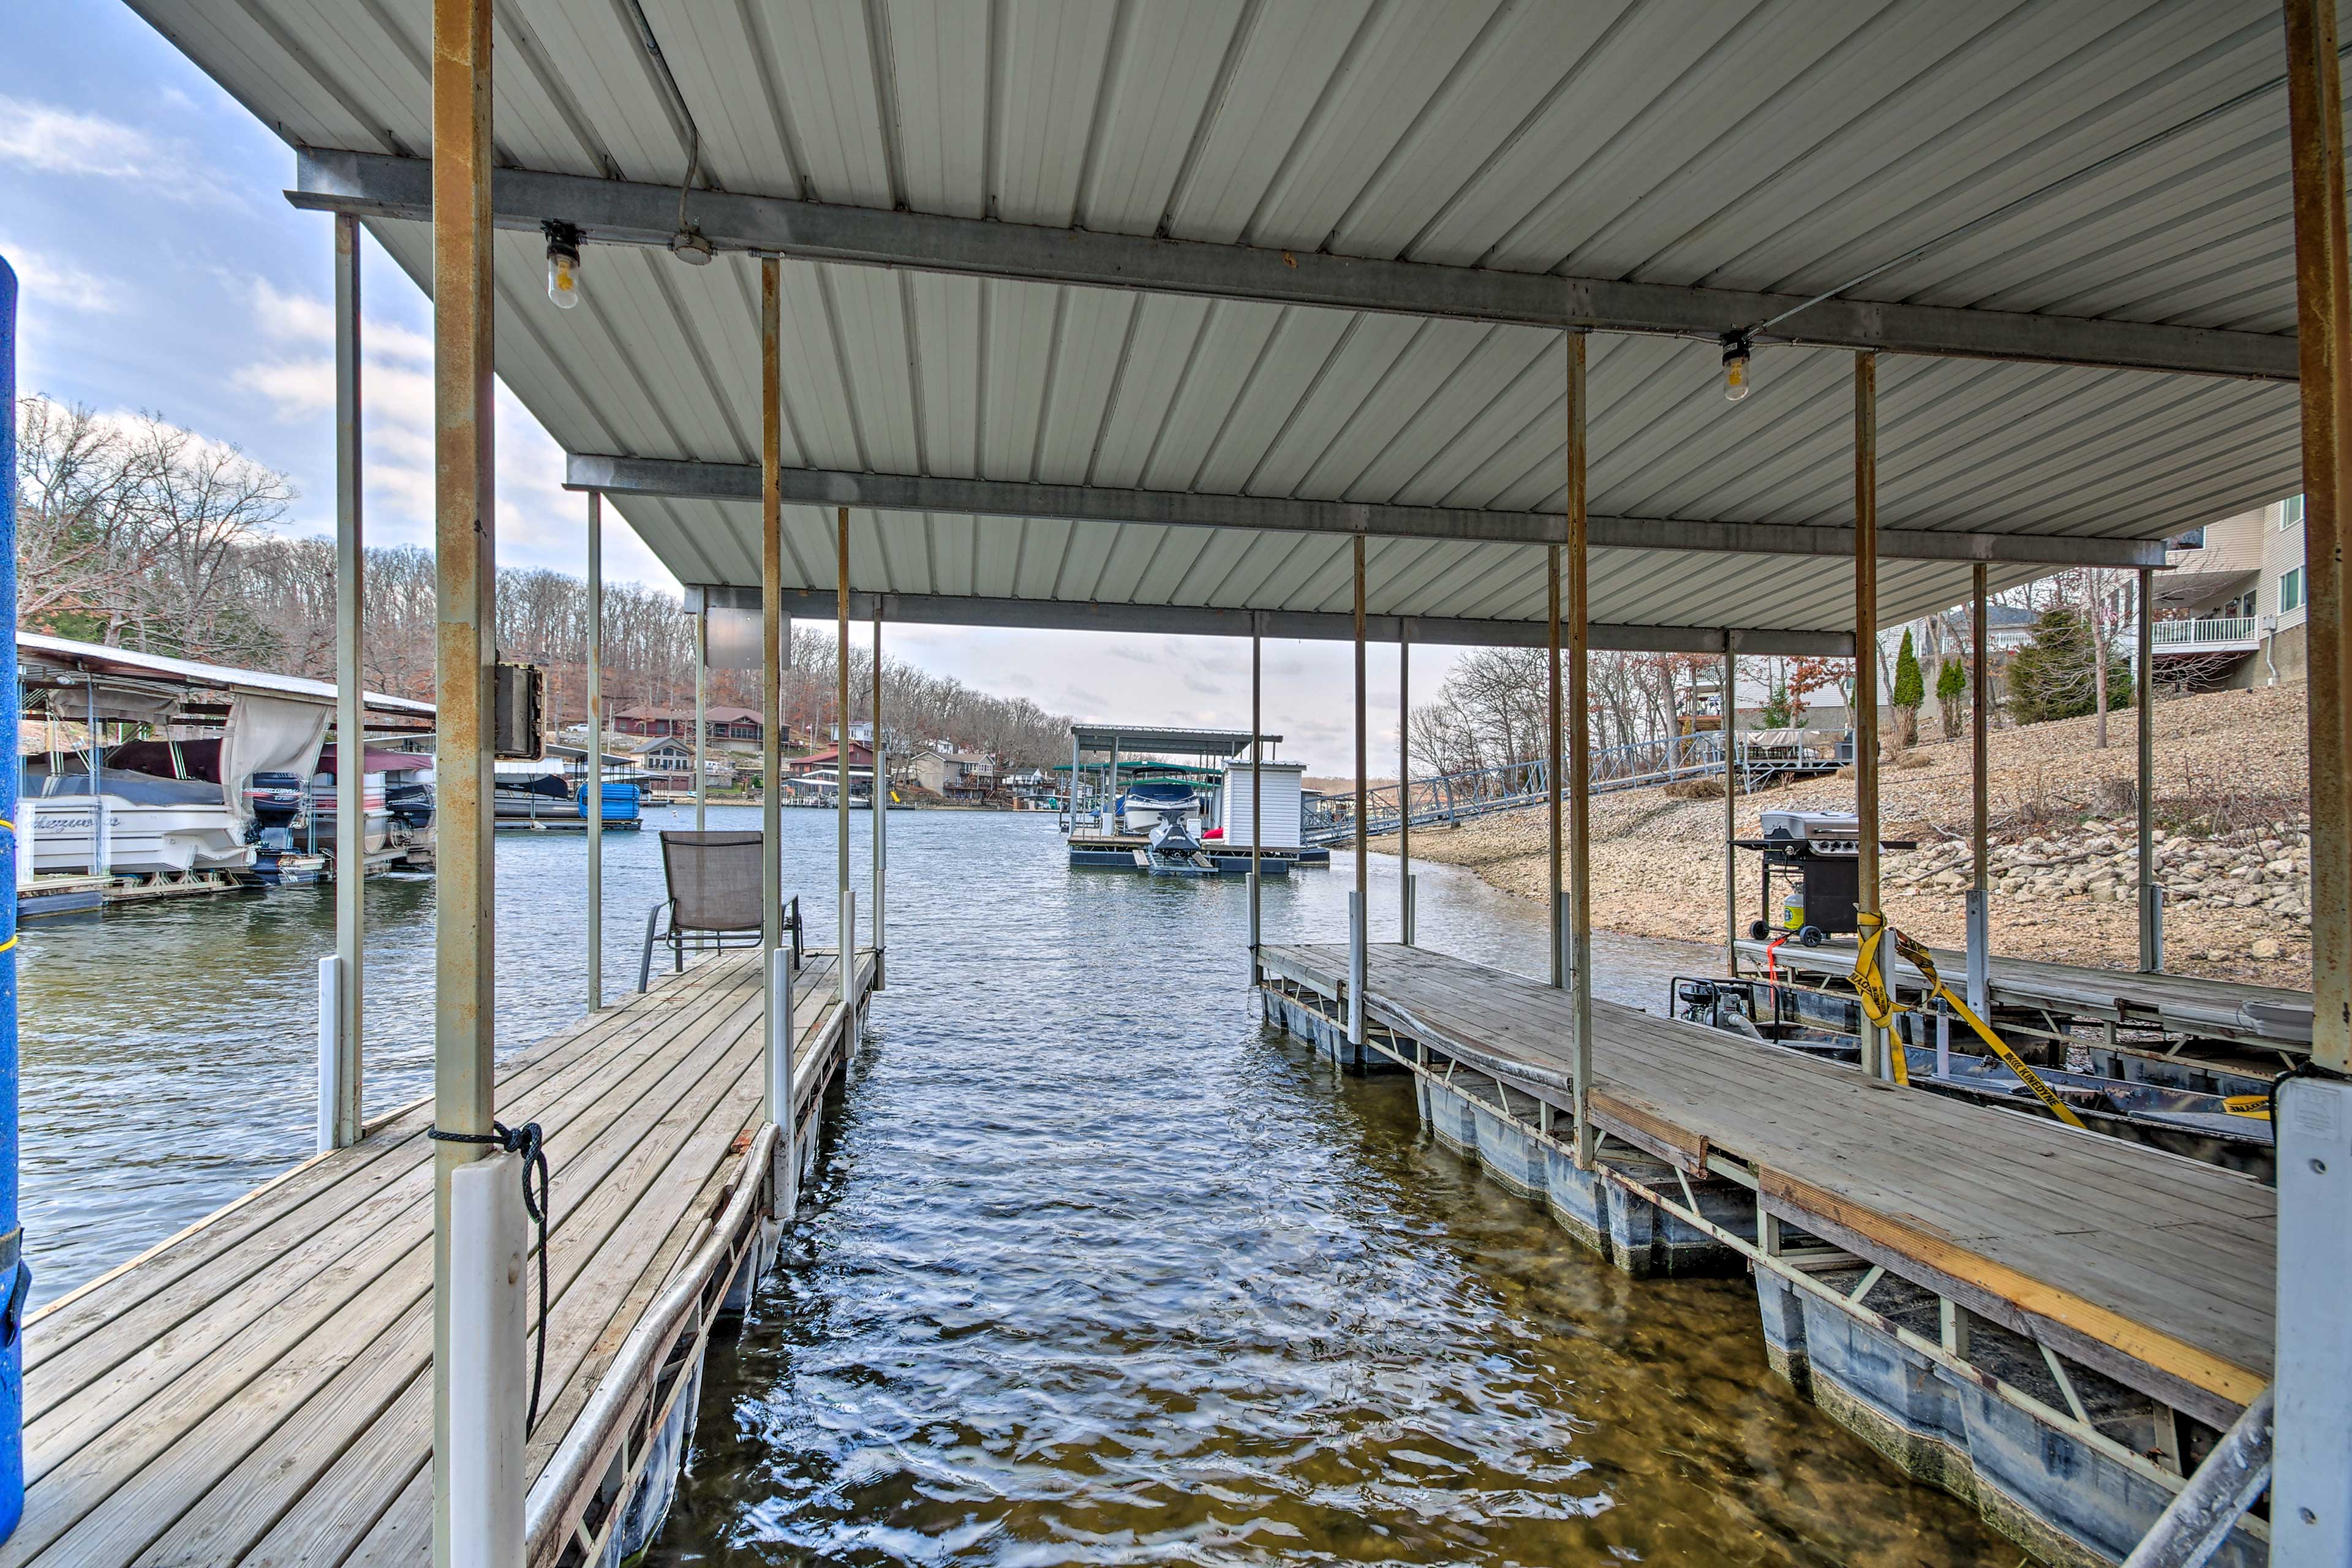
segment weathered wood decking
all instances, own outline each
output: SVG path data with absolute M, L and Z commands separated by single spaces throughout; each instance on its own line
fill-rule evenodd
M 0 1565 L 420 1563 L 430 1560 L 432 1525 L 432 1187 L 428 1100 L 388 1117 L 354 1147 L 317 1157 L 34 1316 L 26 1332 L 26 1506 L 22 1526 L 0 1551 Z M 503 1121 L 541 1122 L 552 1170 L 549 1326 L 541 1416 L 529 1442 L 528 1475 L 537 1477 L 630 1330 L 677 1266 L 693 1225 L 722 1201 L 762 1111 L 761 989 L 755 952 L 712 957 L 503 1065 L 497 1095 Z M 841 1058 L 836 964 L 831 954 L 811 954 L 796 1006 L 803 1117 Z M 871 982 L 871 953 L 859 953 L 860 994 Z
M 2242 1176 L 2102 1136 L 1874 1081 L 1852 1068 L 1754 1045 L 1712 1030 L 1596 1001 L 1591 1106 L 1600 1129 L 1696 1176 L 1735 1171 L 1780 1217 L 2210 1424 L 2223 1425 L 2269 1382 L 2273 1355 L 2276 1194 Z M 1537 1068 L 1526 1090 L 1559 1103 L 1568 1097 L 1538 1080 L 1572 1074 L 1568 994 L 1500 971 L 1414 948 L 1376 944 L 1369 959 L 1366 1018 L 1444 1056 Z M 1345 993 L 1346 947 L 1266 946 L 1258 960 L 1266 972 L 1334 999 Z
M 1989 961 L 1988 978 L 1994 1005 L 2050 1011 L 2126 1026 L 2153 1026 L 2168 1033 L 2226 1041 L 2295 1058 L 2308 1057 L 2312 993 L 2209 980 L 2179 974 L 2104 970 L 1997 954 Z M 1810 949 L 1784 942 L 1772 956 L 1779 967 L 1808 979 L 1843 978 L 1853 973 L 1855 949 L 1851 942 L 1838 941 Z M 1957 991 L 1964 989 L 1968 958 L 1962 952 L 1937 949 L 1930 952 L 1942 978 Z M 1889 965 L 1886 978 L 1907 997 L 1919 994 L 1922 977 L 1915 968 L 1897 960 Z M 1742 940 L 1737 947 L 1744 964 L 1759 975 L 1766 966 L 1766 943 Z M 2250 1003 L 2263 1010 L 2262 1017 L 2246 1010 Z

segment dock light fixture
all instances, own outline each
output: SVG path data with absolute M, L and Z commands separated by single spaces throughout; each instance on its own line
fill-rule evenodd
M 706 266 L 713 259 L 714 252 L 711 243 L 696 226 L 688 225 L 679 228 L 669 240 L 668 247 L 672 255 L 680 261 L 696 266 Z
M 541 227 L 546 238 L 547 284 L 548 296 L 555 306 L 568 310 L 580 302 L 581 233 L 576 226 L 562 220 L 544 220 Z
M 1721 335 L 1722 363 L 1725 373 L 1725 394 L 1727 400 L 1735 403 L 1744 400 L 1749 390 L 1747 373 L 1752 351 L 1752 344 L 1748 331 L 1735 329 Z

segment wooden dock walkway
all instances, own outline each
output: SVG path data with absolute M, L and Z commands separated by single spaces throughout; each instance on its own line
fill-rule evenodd
M 2276 1193 L 2242 1176 L 2041 1119 L 1980 1108 L 1880 1082 L 1853 1068 L 1752 1044 L 1726 1034 L 1595 1001 L 1591 1110 L 1601 1131 L 1692 1177 L 1726 1176 L 1755 1190 L 1759 1209 L 2218 1428 L 2268 1384 L 2273 1358 Z M 1365 997 L 1367 1024 L 1467 1065 L 1535 1069 L 1513 1089 L 1563 1105 L 1557 1080 L 1572 1075 L 1568 992 L 1420 948 L 1376 944 L 1370 953 Z M 1264 947 L 1260 968 L 1326 999 L 1343 995 L 1349 959 L 1345 945 Z
M 0 1565 L 425 1563 L 432 1552 L 433 1194 L 429 1100 L 383 1118 L 356 1146 L 316 1157 L 31 1318 L 26 1337 L 26 1505 L 22 1526 L 0 1551 Z M 690 1236 L 727 1203 L 762 1115 L 762 993 L 756 952 L 709 957 L 501 1065 L 497 1093 L 502 1121 L 541 1122 L 552 1169 L 548 1334 L 541 1417 L 528 1442 L 528 1475 L 535 1479 L 572 1426 L 626 1336 L 688 1256 Z M 807 1123 L 846 1054 L 834 955 L 810 953 L 797 994 L 797 1121 Z M 860 952 L 858 995 L 871 988 L 872 955 Z
M 2284 1059 L 2270 1070 L 2308 1056 L 2313 999 L 2310 991 L 2242 984 L 2176 974 L 2090 968 L 1997 954 L 1988 964 L 1990 996 L 1995 1007 L 2049 1012 L 2125 1027 L 2156 1028 L 2168 1035 L 2221 1041 L 2247 1049 L 2277 1053 Z M 1807 980 L 1843 979 L 1853 973 L 1855 949 L 1850 941 L 1834 941 L 1811 949 L 1783 942 L 1772 957 L 1778 966 Z M 1941 975 L 1956 991 L 1963 990 L 1968 961 L 1962 952 L 1933 948 L 1930 953 Z M 1913 966 L 1896 960 L 1888 966 L 1887 979 L 1908 999 L 1920 995 L 1922 977 Z M 1766 970 L 1765 943 L 1742 940 L 1736 949 L 1748 971 L 1759 975 Z

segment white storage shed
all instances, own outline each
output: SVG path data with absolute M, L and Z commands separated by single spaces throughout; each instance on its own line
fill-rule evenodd
M 1224 787 L 1221 790 L 1225 845 L 1289 850 L 1301 847 L 1304 763 L 1268 761 L 1259 764 L 1266 795 L 1261 820 L 1265 837 L 1262 847 L 1252 845 L 1253 768 L 1248 759 L 1237 757 L 1224 761 Z

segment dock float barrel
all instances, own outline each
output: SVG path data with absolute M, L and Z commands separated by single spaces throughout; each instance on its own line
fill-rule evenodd
M 22 1236 L 18 1212 L 19 1121 L 19 1058 L 16 963 L 12 955 L 0 963 L 0 1284 L 6 1291 L 0 1319 L 0 1541 L 13 1532 L 22 1517 L 24 1500 L 22 1313 L 29 1273 L 22 1259 Z M 15 430 L 16 277 L 5 258 L 0 258 L 0 405 L 8 414 L 0 423 L 0 616 L 5 618 L 5 636 L 0 636 L 0 721 L 13 737 L 22 716 L 16 648 L 16 458 Z M 18 816 L 18 767 L 12 763 L 0 766 L 0 817 L 13 826 Z M 0 954 L 12 954 L 18 938 L 14 892 L 0 906 Z M 14 889 L 18 843 L 13 826 L 0 840 L 5 872 L 0 882 Z

